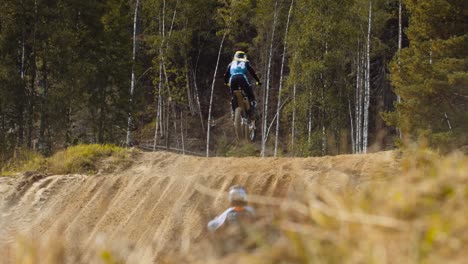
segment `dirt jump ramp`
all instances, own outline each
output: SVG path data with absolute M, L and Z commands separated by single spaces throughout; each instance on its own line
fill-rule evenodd
M 314 184 L 337 190 L 349 187 L 354 188 L 367 181 L 379 177 L 380 172 L 395 164 L 394 152 L 383 152 L 365 155 L 349 155 L 315 158 L 203 158 L 161 152 L 151 153 L 141 153 L 134 165 L 128 169 L 111 175 L 58 175 L 48 176 L 36 173 L 28 173 L 16 179 L 3 179 L 0 183 L 0 246 L 4 253 L 13 254 L 15 244 L 22 239 L 42 241 L 61 241 L 59 247 L 72 247 L 77 256 L 73 263 L 93 263 L 97 249 L 111 247 L 129 263 L 157 263 L 161 257 L 173 251 L 183 250 L 195 244 L 206 236 L 206 222 L 228 206 L 225 191 L 235 184 L 244 185 L 250 194 L 294 200 L 304 186 Z M 1 261 L 8 263 L 8 257 Z

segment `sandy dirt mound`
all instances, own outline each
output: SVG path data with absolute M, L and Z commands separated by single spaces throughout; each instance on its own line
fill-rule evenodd
M 34 173 L 29 173 L 15 179 L 10 178 L 0 179 L 0 246 L 4 248 L 14 243 L 20 234 L 39 239 L 60 235 L 66 241 L 83 254 L 77 262 L 92 262 L 94 250 L 112 241 L 112 247 L 119 247 L 118 251 L 129 263 L 153 263 L 172 251 L 184 250 L 195 244 L 206 236 L 206 222 L 227 207 L 228 203 L 223 192 L 209 195 L 200 191 L 196 186 L 202 186 L 216 190 L 225 191 L 233 184 L 243 184 L 251 194 L 290 199 L 294 199 L 300 189 L 307 184 L 319 184 L 337 190 L 346 187 L 358 187 L 369 180 L 382 177 L 381 172 L 395 165 L 395 152 L 383 152 L 365 155 L 347 155 L 317 158 L 201 158 L 160 152 L 158 153 L 142 153 L 135 164 L 130 168 L 117 174 L 92 176 L 80 175 L 58 175 L 50 176 Z

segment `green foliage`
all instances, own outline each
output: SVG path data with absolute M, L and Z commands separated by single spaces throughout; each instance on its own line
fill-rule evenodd
M 136 1 L 114 0 L 97 1 L 87 0 L 24 1 L 7 0 L 0 3 L 0 160 L 4 162 L 11 158 L 16 148 L 38 148 L 44 155 L 75 144 L 102 143 L 120 144 L 125 135 L 129 111 L 135 117 L 131 132 L 151 135 L 148 125 L 160 111 L 162 136 L 169 145 L 176 143 L 177 123 L 198 124 L 187 136 L 200 142 L 206 136 L 199 122 L 205 122 L 209 106 L 211 81 L 222 34 L 227 33 L 221 54 L 220 65 L 215 84 L 213 117 L 224 116 L 229 95 L 219 80 L 235 49 L 246 49 L 252 65 L 265 84 L 271 41 L 273 45 L 268 116 L 272 118 L 276 111 L 283 47 L 287 47 L 284 69 L 282 99 L 286 101 L 280 122 L 280 148 L 291 154 L 288 144 L 293 111 L 297 114 L 295 136 L 300 145 L 299 155 L 321 155 L 342 152 L 330 142 L 339 142 L 342 134 L 351 139 L 351 119 L 356 119 L 356 65 L 365 53 L 369 0 L 319 1 L 294 1 L 288 34 L 284 35 L 291 1 L 251 0 L 140 0 L 136 23 L 136 59 L 132 59 L 133 23 Z M 407 27 L 408 15 L 412 20 L 403 37 L 403 46 L 407 46 L 389 66 L 389 61 L 397 51 L 398 0 L 373 0 L 370 52 L 371 68 L 371 90 L 369 140 L 371 144 L 378 139 L 378 131 L 387 130 L 390 138 L 396 133 L 382 124 L 378 111 L 385 112 L 383 118 L 413 140 L 427 134 L 432 145 L 450 149 L 467 143 L 467 112 L 465 90 L 468 81 L 466 48 L 467 43 L 465 14 L 466 4 L 462 1 L 437 0 L 429 3 L 412 0 L 403 1 L 403 26 Z M 403 100 L 402 104 L 393 106 L 395 99 L 387 74 L 390 67 L 393 89 Z M 260 109 L 264 102 L 264 86 L 255 89 Z M 135 95 L 130 99 L 130 75 L 133 69 L 135 73 Z M 296 104 L 292 105 L 292 86 L 297 86 Z M 272 35 L 275 12 L 277 16 L 274 39 Z M 215 127 L 213 133 L 215 137 L 223 133 Z
M 112 157 L 111 164 L 116 165 L 126 161 L 129 157 L 127 151 L 123 148 L 111 145 L 104 145 L 93 144 L 89 145 L 80 145 L 69 148 L 63 151 L 58 152 L 47 160 L 47 171 L 56 174 L 85 173 L 97 173 L 105 164 L 99 161 Z
M 258 156 L 258 151 L 255 146 L 249 142 L 238 142 L 233 140 L 226 137 L 220 137 L 216 143 L 216 156 L 225 157 L 245 157 Z
M 5 176 L 10 176 L 18 172 L 35 171 L 44 170 L 46 165 L 46 159 L 40 154 L 36 152 L 25 149 L 17 149 L 13 157 L 2 165 L 0 168 L 0 175 Z
M 459 10 L 466 10 L 467 4 L 463 1 L 451 1 L 440 0 L 431 2 L 405 1 L 411 15 L 411 22 L 407 31 L 410 42 L 410 46 L 402 51 L 395 59 L 391 66 L 391 79 L 397 93 L 402 99 L 402 103 L 397 105 L 397 112 L 386 115 L 386 120 L 391 124 L 397 125 L 408 139 L 414 139 L 422 136 L 428 138 L 431 145 L 445 150 L 468 144 L 467 132 L 468 128 L 467 122 L 468 110 L 466 96 L 466 88 L 468 84 L 468 66 L 467 62 L 468 54 L 466 47 L 468 43 L 468 34 L 466 30 L 466 23 L 463 19 L 465 15 Z
M 120 147 L 106 144 L 107 145 L 90 144 L 92 145 L 80 145 L 74 146 L 56 153 L 49 158 L 45 158 L 38 153 L 26 150 L 17 151 L 15 158 L 10 160 L 1 170 L 1 175 L 5 176 L 28 171 L 37 171 L 55 174 L 88 173 L 109 172 L 119 168 L 125 168 L 131 164 L 131 158 L 132 152 Z
M 4 124 L 0 129 L 0 140 L 3 153 L 8 159 L 17 147 L 31 147 L 34 143 L 42 153 L 47 154 L 58 148 L 80 143 L 93 142 L 110 142 L 117 143 L 125 125 L 129 95 L 128 90 L 131 61 L 131 39 L 128 35 L 128 31 L 131 27 L 131 13 L 128 1 L 118 0 L 99 2 L 89 0 L 79 1 L 52 1 L 47 3 L 38 1 L 14 1 L 8 0 L 1 3 L 0 10 L 2 21 L 0 28 L 0 48 L 1 52 L 0 67 L 0 118 Z

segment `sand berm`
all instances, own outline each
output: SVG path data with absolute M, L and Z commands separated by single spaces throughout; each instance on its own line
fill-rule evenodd
M 110 174 L 96 175 L 46 175 L 35 173 L 27 173 L 19 177 L 0 179 L 0 246 L 4 253 L 17 254 L 15 248 L 19 241 L 47 241 L 47 247 L 54 243 L 60 243 L 59 247 L 71 247 L 82 253 L 76 262 L 92 263 L 96 252 L 102 248 L 111 248 L 128 263 L 156 263 L 165 255 L 194 246 L 206 236 L 206 222 L 228 206 L 225 193 L 232 184 L 243 184 L 251 194 L 294 200 L 298 191 L 307 185 L 320 185 L 338 191 L 343 188 L 355 188 L 381 176 L 383 171 L 395 166 L 395 152 L 389 151 L 363 155 L 345 155 L 314 158 L 203 158 L 162 152 L 138 154 L 135 163 L 128 169 Z M 203 192 L 199 188 L 217 191 L 209 193 Z M 48 250 L 38 247 L 37 251 Z

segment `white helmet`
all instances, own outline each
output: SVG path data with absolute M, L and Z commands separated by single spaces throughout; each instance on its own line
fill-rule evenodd
M 248 61 L 247 56 L 247 54 L 245 52 L 241 51 L 236 51 L 233 59 L 235 61 L 244 61 L 244 62 Z
M 247 202 L 247 193 L 243 186 L 237 185 L 233 186 L 232 186 L 229 191 L 229 201 L 232 202 L 234 201 Z

